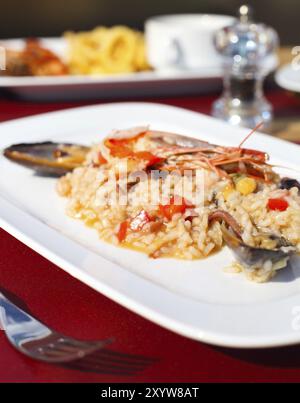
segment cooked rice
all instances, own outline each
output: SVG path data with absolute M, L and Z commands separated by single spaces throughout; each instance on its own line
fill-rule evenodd
M 222 232 L 219 222 L 208 224 L 208 215 L 216 207 L 228 212 L 234 217 L 243 229 L 243 242 L 251 246 L 255 246 L 254 237 L 258 229 L 283 237 L 292 244 L 300 251 L 300 198 L 298 189 L 283 190 L 279 189 L 276 183 L 259 183 L 257 190 L 245 196 L 235 190 L 225 199 L 222 191 L 229 183 L 229 178 L 220 180 L 215 172 L 202 168 L 205 174 L 205 182 L 204 205 L 196 205 L 194 209 L 189 208 L 183 213 L 174 214 L 171 220 L 164 220 L 162 227 L 152 233 L 148 224 L 139 232 L 130 231 L 122 245 L 146 253 L 152 257 L 170 257 L 190 260 L 204 258 L 222 248 L 223 244 Z M 57 188 L 59 194 L 68 198 L 67 214 L 71 217 L 83 220 L 88 225 L 96 229 L 103 240 L 119 245 L 117 234 L 120 227 L 120 223 L 129 218 L 137 216 L 142 209 L 153 215 L 157 214 L 158 207 L 149 201 L 141 199 L 155 180 L 149 177 L 145 180 L 133 185 L 128 192 L 129 204 L 123 205 L 118 203 L 102 205 L 99 200 L 107 200 L 112 196 L 114 188 L 108 179 L 108 175 L 104 168 L 92 165 L 100 148 L 96 146 L 91 149 L 85 165 L 76 169 L 59 180 Z M 251 270 L 235 263 L 231 268 L 231 272 L 244 271 L 251 280 L 262 282 L 271 278 L 279 268 L 284 267 L 286 262 L 280 262 L 275 266 L 266 262 L 263 267 Z M 271 211 L 266 207 L 269 198 L 284 197 L 289 202 L 289 207 L 284 211 Z M 136 145 L 136 150 L 149 150 L 146 138 L 141 138 Z M 115 169 L 116 165 L 120 160 L 112 157 L 106 166 Z M 198 215 L 186 219 L 191 215 L 192 209 Z M 133 202 L 138 196 L 140 201 L 137 206 Z

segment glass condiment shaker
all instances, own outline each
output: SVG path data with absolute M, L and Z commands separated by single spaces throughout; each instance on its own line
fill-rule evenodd
M 252 12 L 249 6 L 244 5 L 239 8 L 239 19 L 231 26 L 225 27 L 217 32 L 214 39 L 216 48 L 223 57 L 224 87 L 222 96 L 213 105 L 212 114 L 216 117 L 224 120 L 234 125 L 238 125 L 252 128 L 262 121 L 266 124 L 272 120 L 272 106 L 265 98 L 263 94 L 263 82 L 265 77 L 274 67 L 275 52 L 278 45 L 278 37 L 276 32 L 271 28 L 263 24 L 257 24 L 252 21 Z

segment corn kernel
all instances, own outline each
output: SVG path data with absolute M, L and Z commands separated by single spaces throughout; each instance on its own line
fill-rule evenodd
M 248 177 L 246 177 L 239 180 L 236 185 L 236 190 L 240 192 L 241 194 L 246 196 L 247 195 L 254 192 L 257 186 L 257 185 L 256 181 L 252 178 Z
M 225 186 L 222 192 L 223 196 L 225 201 L 227 201 L 230 195 L 234 190 L 234 188 L 232 184 L 229 184 Z

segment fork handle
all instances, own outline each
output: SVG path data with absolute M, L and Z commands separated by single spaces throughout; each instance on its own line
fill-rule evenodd
M 1 291 L 0 293 L 0 321 L 4 330 L 7 330 L 7 333 L 15 342 L 22 336 L 26 333 L 29 339 L 34 334 L 36 338 L 37 332 L 39 337 L 47 336 L 48 332 L 51 333 L 51 331 L 43 326 L 41 326 L 41 323 L 10 301 Z M 43 331 L 38 331 L 38 329 L 43 329 Z

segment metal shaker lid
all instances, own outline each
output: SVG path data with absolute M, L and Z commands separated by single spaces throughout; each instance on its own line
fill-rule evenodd
M 214 41 L 217 51 L 229 61 L 230 59 L 232 64 L 243 66 L 259 66 L 264 60 L 268 56 L 274 53 L 278 45 L 278 36 L 275 30 L 262 23 L 255 23 L 252 18 L 253 13 L 251 8 L 247 5 L 242 5 L 239 9 L 238 14 L 238 18 L 234 24 L 226 27 L 216 32 Z

